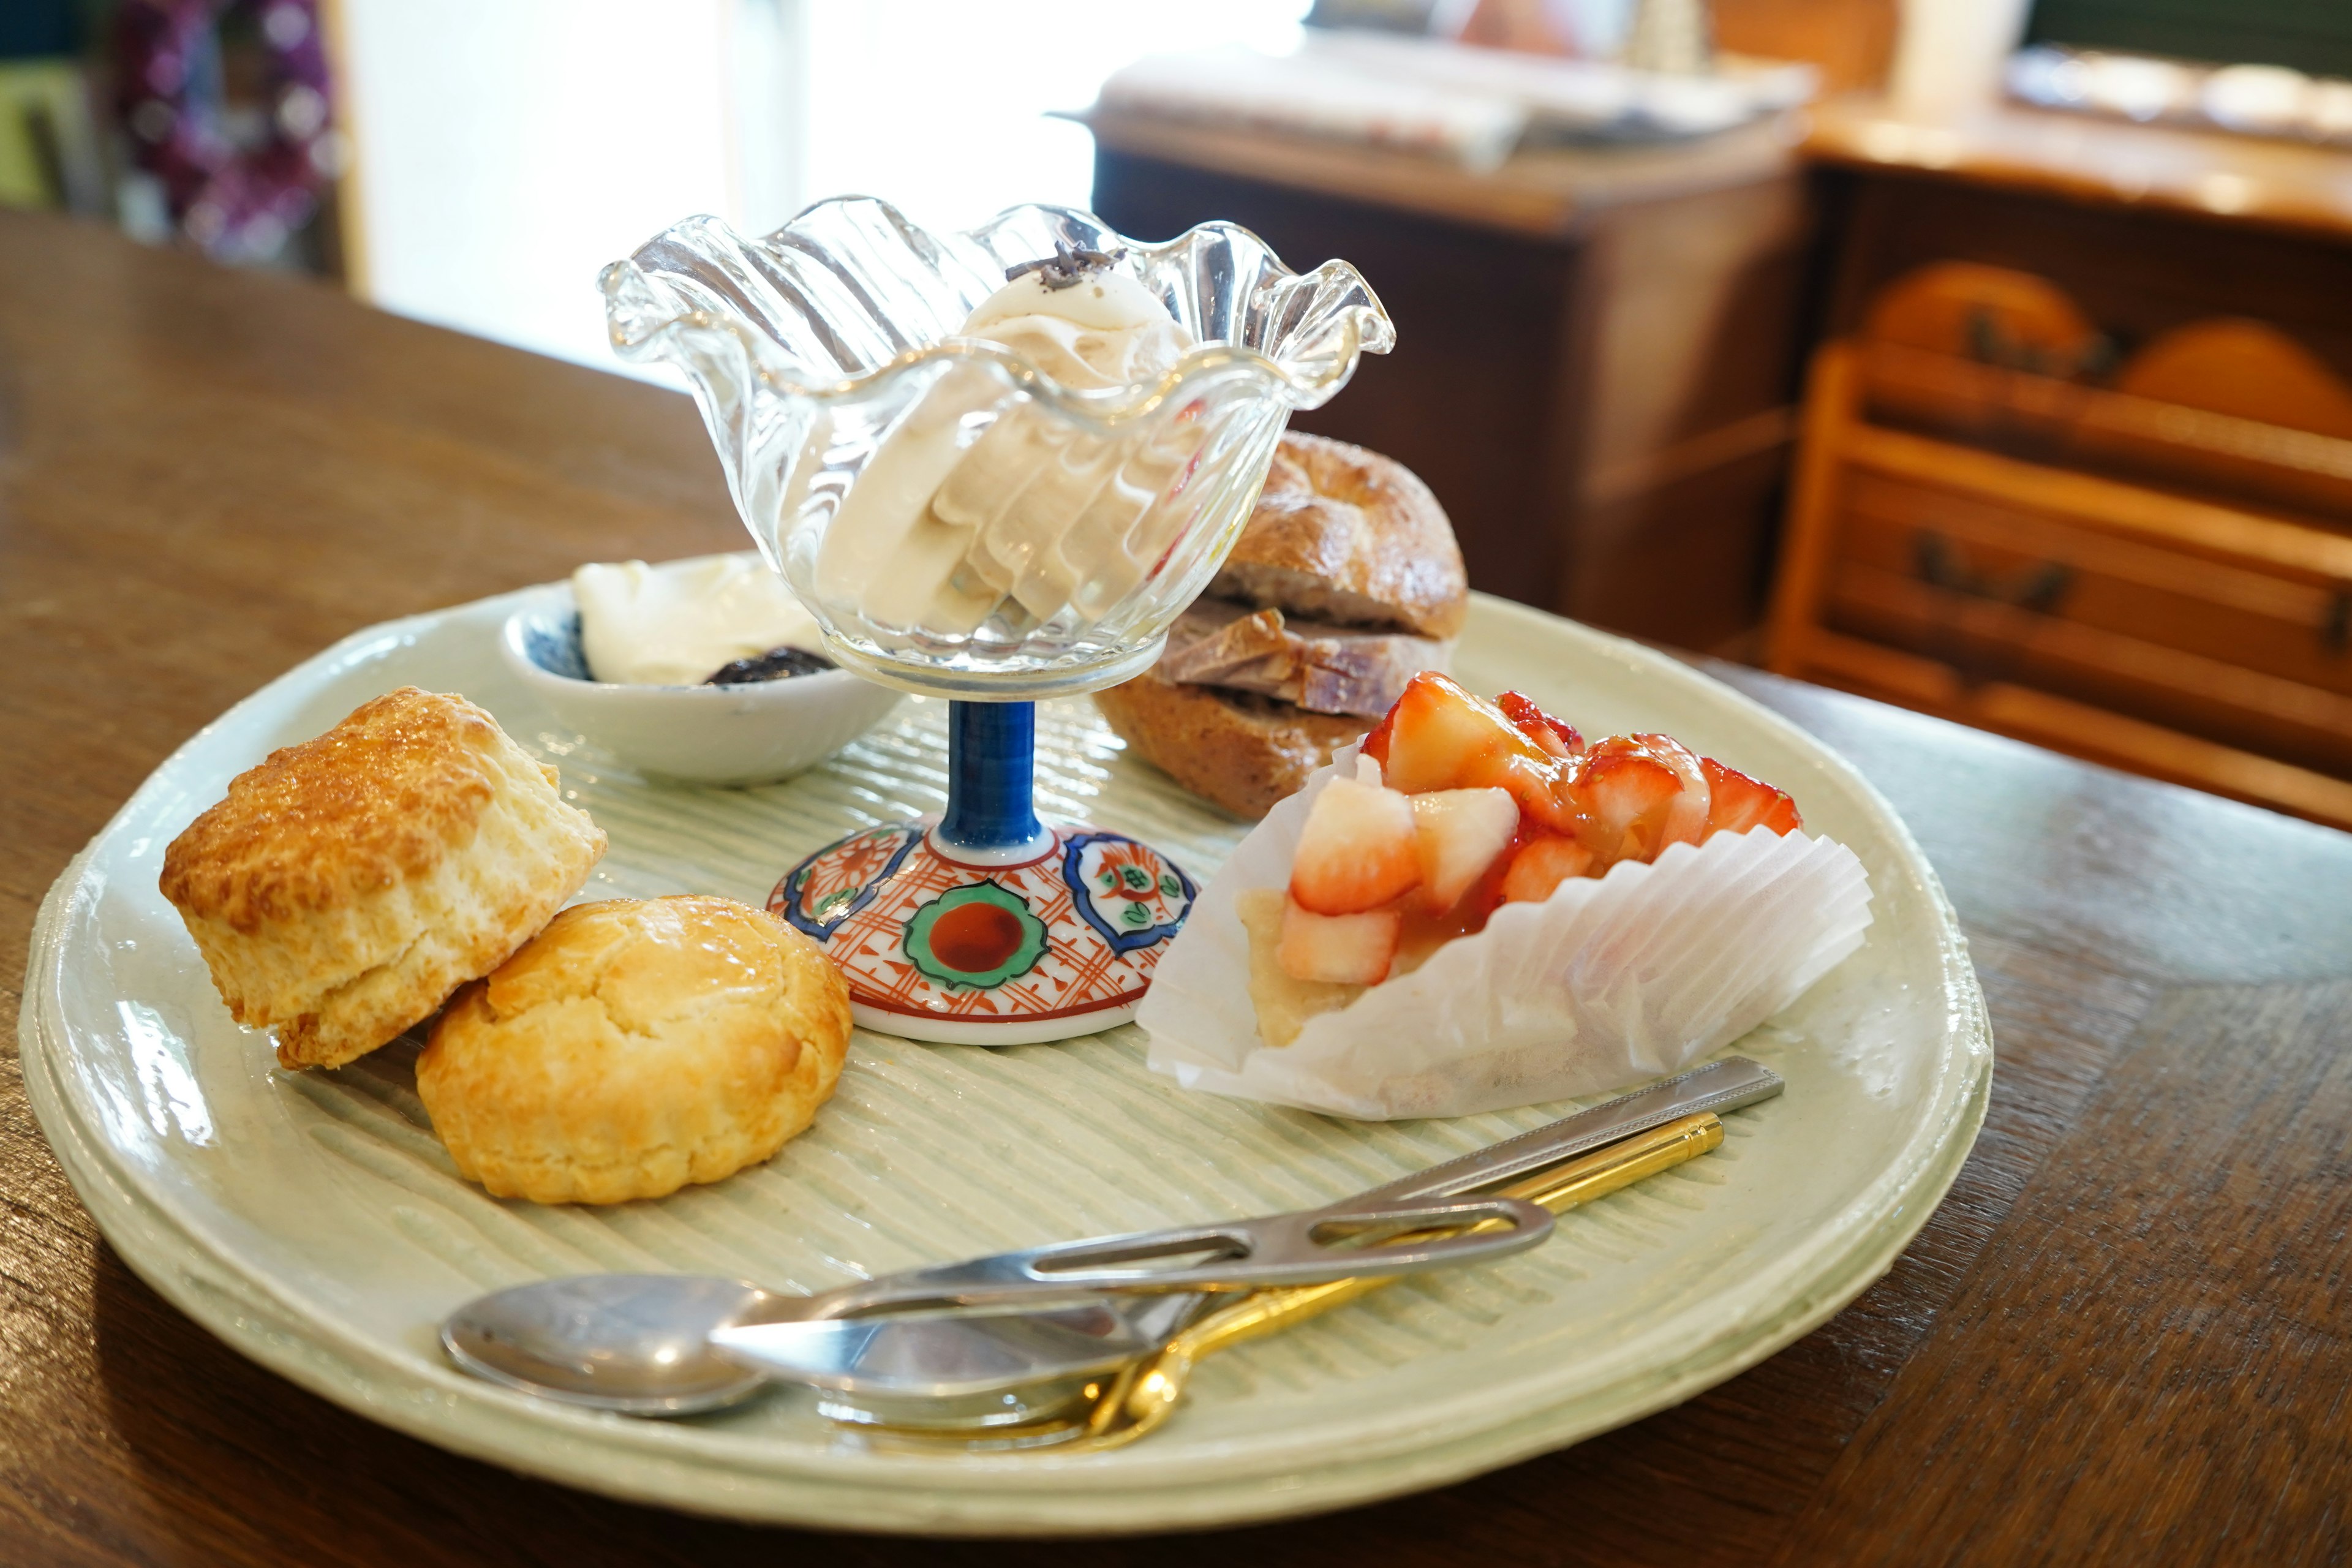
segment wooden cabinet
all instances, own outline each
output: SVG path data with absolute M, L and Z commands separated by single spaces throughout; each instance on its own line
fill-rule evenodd
M 1857 331 L 1820 351 L 1808 389 L 1800 468 L 1770 633 L 1771 668 L 1890 699 L 2092 758 L 2352 827 L 2352 391 L 2285 333 L 2243 320 L 2192 324 L 2160 337 L 2116 367 L 2084 315 L 2034 278 L 1942 263 L 1883 289 Z
M 1616 629 L 1700 648 L 1721 646 L 1758 622 L 1791 435 L 1809 213 L 1788 126 L 1764 125 L 1686 146 L 1527 152 L 1489 174 L 1401 154 L 1105 116 L 1097 118 L 1096 210 L 1125 233 L 1159 238 L 1214 217 L 1251 226 L 1301 270 L 1334 255 L 1356 263 L 1381 296 L 1399 329 L 1395 353 L 1365 361 L 1347 391 L 1296 425 L 1387 452 L 1423 475 L 1454 518 L 1475 586 Z

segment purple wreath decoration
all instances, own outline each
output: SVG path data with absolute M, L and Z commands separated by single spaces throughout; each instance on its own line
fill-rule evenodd
M 131 134 L 133 163 L 160 179 L 173 221 L 183 233 L 214 257 L 233 259 L 270 255 L 316 210 L 319 194 L 334 171 L 338 145 L 331 133 L 331 82 L 320 32 L 318 0 L 122 0 L 115 17 L 116 110 Z M 252 13 L 263 47 L 267 134 L 257 146 L 240 148 L 229 135 L 218 93 L 216 27 L 224 17 L 239 9 Z

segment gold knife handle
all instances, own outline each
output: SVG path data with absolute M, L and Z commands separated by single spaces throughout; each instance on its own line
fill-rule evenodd
M 1103 1401 L 1097 1421 L 1123 1408 L 1129 1420 L 1154 1424 L 1179 1394 L 1193 1363 L 1218 1351 L 1293 1326 L 1394 1282 L 1394 1277 L 1376 1277 L 1260 1290 L 1208 1315 L 1176 1336 L 1158 1356 L 1136 1372 L 1123 1399 Z M 1723 1140 L 1722 1124 L 1715 1114 L 1703 1112 L 1671 1122 L 1499 1189 L 1498 1195 L 1528 1199 L 1558 1215 L 1717 1149 Z M 1489 1220 L 1472 1229 L 1499 1226 L 1501 1222 Z

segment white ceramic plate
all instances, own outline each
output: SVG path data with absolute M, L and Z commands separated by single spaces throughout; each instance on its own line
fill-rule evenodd
M 992 1050 L 856 1036 L 839 1092 L 812 1130 L 764 1167 L 658 1202 L 604 1211 L 496 1202 L 456 1177 L 413 1092 L 413 1046 L 399 1043 L 336 1073 L 277 1072 L 264 1037 L 232 1025 L 156 881 L 164 845 L 244 767 L 402 682 L 467 693 L 562 769 L 564 784 L 609 832 L 612 847 L 586 897 L 703 889 L 761 901 L 783 867 L 852 827 L 940 805 L 945 708 L 923 700 L 793 783 L 742 792 L 648 784 L 566 732 L 521 692 L 493 647 L 515 595 L 365 631 L 281 678 L 194 737 L 149 780 L 52 888 L 37 925 L 20 1037 L 32 1104 L 77 1189 L 121 1254 L 158 1290 L 247 1355 L 356 1412 L 447 1447 L 589 1489 L 712 1513 L 862 1530 L 993 1534 L 1153 1530 L 1298 1514 L 1437 1485 L 1572 1442 L 1686 1398 L 1780 1349 L 1833 1313 L 1885 1269 L 1953 1180 L 1980 1123 L 1992 1056 L 1982 1001 L 1947 900 L 1902 823 L 1853 771 L 1798 731 L 1718 683 L 1635 647 L 1497 600 L 1476 604 L 1457 668 L 1474 689 L 1524 689 L 1591 733 L 1661 730 L 1793 792 L 1810 824 L 1852 845 L 1872 873 L 1878 918 L 1864 949 L 1741 1048 L 1788 1079 L 1785 1096 L 1732 1117 L 1720 1152 L 1566 1217 L 1546 1247 L 1486 1268 L 1402 1284 L 1311 1325 L 1205 1363 L 1187 1407 L 1152 1439 L 1113 1454 L 879 1452 L 823 1421 L 797 1391 L 717 1416 L 665 1425 L 572 1411 L 470 1380 L 442 1359 L 433 1326 L 456 1303 L 490 1288 L 583 1269 L 708 1271 L 816 1289 L 860 1274 L 1071 1237 L 1298 1206 L 1335 1197 L 1552 1119 L 1565 1105 L 1423 1123 L 1362 1124 L 1183 1092 L 1148 1073 L 1133 1026 L 1072 1042 Z M 1083 700 L 1040 711 L 1040 807 L 1150 837 L 1204 878 L 1242 831 L 1122 754 Z

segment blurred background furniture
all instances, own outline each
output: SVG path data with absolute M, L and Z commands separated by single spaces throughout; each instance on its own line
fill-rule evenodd
M 1094 208 L 1129 233 L 1156 237 L 1219 216 L 1244 223 L 1301 264 L 1345 254 L 1372 277 L 1400 329 L 1397 353 L 1364 365 L 1347 395 L 1297 424 L 1392 453 L 1427 479 L 1454 520 L 1475 585 L 1622 632 L 1752 658 L 1783 496 L 1803 342 L 1812 319 L 1816 241 L 1796 115 L 1636 144 L 1592 129 L 1570 143 L 1531 132 L 1498 166 L 1475 166 L 1407 149 L 1132 110 L 1109 89 L 1085 120 L 1096 137 Z M 1706 48 L 1693 54 L 1687 7 L 1634 5 L 1319 0 L 1308 20 L 1388 26 L 1529 51 L 1505 58 L 1624 60 L 1669 52 L 1702 79 L 1794 61 L 1830 94 L 1883 86 L 1897 52 L 1897 0 L 1713 0 Z M 1979 0 L 1957 0 L 1969 27 L 1983 31 Z M 2009 26 L 2022 0 L 1991 0 Z M 2001 44 L 1979 51 L 1990 81 Z
M 1474 586 L 1618 629 L 1704 648 L 1720 645 L 1754 623 L 1786 463 L 1808 237 L 1803 180 L 1786 121 L 1772 120 L 1700 140 L 1650 146 L 1527 148 L 1484 174 L 1413 154 L 1335 142 L 1279 142 L 1243 131 L 1096 111 L 1095 210 L 1126 233 L 1157 238 L 1217 216 L 1249 226 L 1300 267 L 1344 255 L 1373 280 L 1399 329 L 1396 353 L 1364 363 L 1346 394 L 1297 426 L 1391 453 L 1423 476 L 1444 503 L 1461 539 Z
M 1805 405 L 1803 445 L 1771 623 L 1769 668 L 1881 697 L 2073 753 L 2352 827 L 2352 384 L 2286 332 L 2242 317 L 2203 320 L 2168 329 L 2126 357 L 2061 289 L 2024 272 L 1950 260 L 1919 268 L 1873 294 L 1859 327 L 1816 355 Z
M 1961 259 L 2017 268 L 2046 278 L 2095 310 L 2102 324 L 2135 342 L 2202 315 L 2246 312 L 2270 320 L 2342 368 L 2352 362 L 2352 153 L 2337 148 L 2189 129 L 2105 121 L 1997 104 L 1948 119 L 1911 116 L 1884 99 L 1860 98 L 1822 104 L 1812 112 L 1804 153 L 1816 166 L 1823 210 L 1827 336 L 1852 331 L 1880 286 L 1932 260 Z
M 0 205 L 59 209 L 86 214 L 102 214 L 109 205 L 106 174 L 84 74 L 77 56 L 79 36 L 71 5 L 65 0 L 14 0 L 0 8 Z

